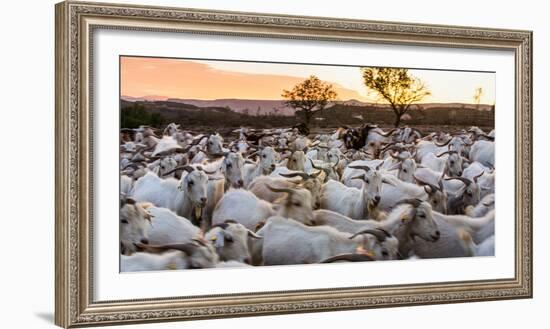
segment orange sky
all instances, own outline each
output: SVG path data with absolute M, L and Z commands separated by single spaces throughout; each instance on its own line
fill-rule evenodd
M 200 99 L 208 100 L 225 98 L 279 100 L 283 89 L 290 89 L 313 73 L 321 79 L 332 84 L 338 94 L 338 100 L 356 99 L 363 101 L 376 101 L 375 95 L 368 93 L 362 82 L 359 67 L 307 65 L 196 60 L 135 57 L 121 57 L 121 95 L 137 97 L 152 96 L 161 96 L 169 98 Z M 483 87 L 482 103 L 494 104 L 494 74 L 462 72 L 411 70 L 411 73 L 425 81 L 432 93 L 427 102 L 456 102 L 473 103 L 472 97 L 476 87 Z

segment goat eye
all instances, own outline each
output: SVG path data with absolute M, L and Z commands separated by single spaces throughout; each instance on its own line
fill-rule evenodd
M 450 164 L 453 165 L 454 163 L 454 161 L 450 161 Z
M 193 181 L 189 181 L 188 184 L 189 186 L 193 186 L 194 184 L 194 182 Z
M 387 251 L 382 251 L 382 255 L 386 257 L 389 255 Z
M 403 172 L 407 173 L 407 169 L 403 169 Z
M 227 168 L 231 168 L 232 166 L 233 165 L 229 163 L 228 165 L 227 163 Z
M 425 214 L 419 214 L 420 219 L 421 218 L 425 218 L 426 217 Z
M 297 207 L 301 207 L 301 203 L 299 202 L 294 202 L 293 204 Z
M 369 184 L 370 183 L 368 179 L 366 179 L 365 182 L 367 184 Z
M 123 224 L 128 224 L 128 220 L 126 219 L 122 219 L 119 221 Z
M 266 158 L 266 155 L 262 155 L 262 158 Z

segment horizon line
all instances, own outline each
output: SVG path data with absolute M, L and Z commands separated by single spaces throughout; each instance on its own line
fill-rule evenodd
M 143 99 L 152 102 L 157 101 L 180 100 L 207 101 L 233 100 L 266 101 L 277 101 L 284 102 L 284 99 L 263 99 L 241 98 L 218 98 L 212 99 L 190 98 L 183 98 L 162 96 L 158 95 L 136 96 L 124 95 L 120 95 L 120 99 L 127 98 Z M 412 105 L 433 104 L 454 104 L 475 105 L 492 106 L 496 106 L 496 104 L 483 103 L 475 104 L 477 103 L 454 102 L 422 102 L 410 104 Z M 390 105 L 389 103 L 373 102 L 367 102 L 356 99 L 347 99 L 345 100 L 336 100 L 331 102 L 344 102 L 353 101 L 362 103 L 366 104 L 385 105 Z M 164 98 L 164 100 L 146 99 L 153 97 Z

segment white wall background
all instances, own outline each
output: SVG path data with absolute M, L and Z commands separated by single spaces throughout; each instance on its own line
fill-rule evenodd
M 8 328 L 53 328 L 54 280 L 54 84 L 54 0 L 34 0 L 30 1 L 15 1 L 3 5 L 0 15 L 0 89 L 1 155 L 0 159 L 1 233 L 0 305 L 3 311 L 0 326 Z M 516 1 L 480 1 L 464 0 L 457 2 L 395 0 L 370 2 L 345 0 L 334 1 L 305 0 L 249 1 L 241 0 L 223 1 L 117 0 L 123 2 L 215 9 L 382 20 L 524 29 L 534 30 L 534 79 L 535 141 L 549 140 L 549 130 L 542 126 L 550 120 L 545 93 L 549 86 L 543 73 L 550 73 L 550 23 L 545 2 L 532 0 Z M 540 146 L 534 153 L 535 198 L 534 258 L 535 297 L 531 300 L 506 301 L 308 314 L 130 326 L 125 328 L 217 328 L 221 327 L 262 328 L 276 328 L 305 325 L 325 328 L 352 326 L 382 327 L 392 323 L 404 325 L 410 328 L 455 328 L 491 326 L 522 327 L 544 321 L 544 313 L 550 301 L 550 266 L 545 255 L 550 246 L 550 239 L 544 237 L 550 230 L 549 220 L 543 216 L 545 192 L 544 186 L 550 176 L 543 170 L 546 146 Z M 28 162 L 30 150 L 34 156 L 34 162 Z M 535 146 L 544 145 L 539 141 Z

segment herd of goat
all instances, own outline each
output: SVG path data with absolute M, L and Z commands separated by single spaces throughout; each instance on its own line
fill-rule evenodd
M 375 125 L 366 124 L 358 128 L 341 127 L 330 133 L 310 134 L 303 125 L 285 129 L 255 129 L 241 128 L 224 137 L 219 134 L 194 134 L 171 122 L 163 131 L 146 126 L 135 129 L 122 129 L 120 151 L 120 235 L 121 271 L 132 271 L 320 263 L 494 255 L 494 131 L 486 132 L 477 127 L 453 132 L 433 132 L 426 135 L 414 128 L 406 127 L 384 130 Z

